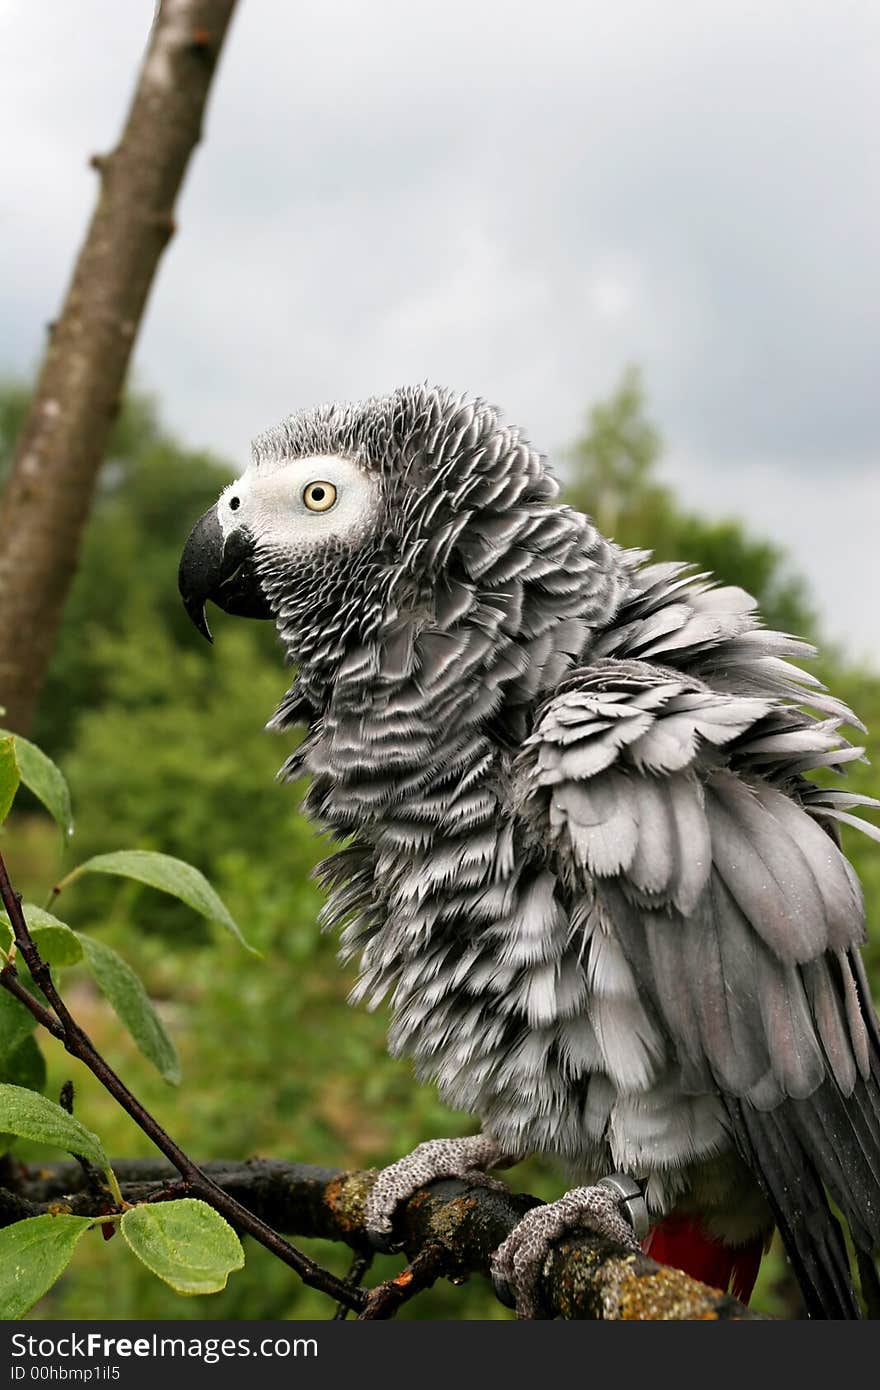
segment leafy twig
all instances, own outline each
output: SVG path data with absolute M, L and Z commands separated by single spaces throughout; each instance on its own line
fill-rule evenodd
M 223 1189 L 180 1148 L 107 1063 L 69 1011 L 54 984 L 49 966 L 40 956 L 27 925 L 21 906 L 21 898 L 11 885 L 3 858 L 0 854 L 0 894 L 13 929 L 16 946 L 33 979 L 47 1001 L 48 1009 L 31 995 L 18 976 L 15 966 L 8 963 L 0 972 L 0 984 L 21 1001 L 30 1012 L 63 1045 L 69 1054 L 81 1060 L 170 1162 L 188 1185 L 191 1194 L 204 1200 L 241 1232 L 246 1232 L 296 1272 L 305 1283 L 358 1311 L 365 1306 L 366 1295 L 324 1270 Z

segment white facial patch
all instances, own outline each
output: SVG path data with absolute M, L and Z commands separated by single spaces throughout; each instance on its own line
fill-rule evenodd
M 253 466 L 221 494 L 217 510 L 224 537 L 239 525 L 246 526 L 257 547 L 288 550 L 324 544 L 332 538 L 354 539 L 374 523 L 378 506 L 378 484 L 351 459 L 338 455 L 319 455 L 291 460 L 268 468 Z

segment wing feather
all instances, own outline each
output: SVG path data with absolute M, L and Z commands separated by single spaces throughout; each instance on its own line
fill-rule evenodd
M 515 767 L 515 796 L 526 822 L 549 848 L 560 880 L 595 905 L 589 916 L 596 921 L 586 954 L 587 1006 L 604 1061 L 615 1084 L 637 1085 L 662 1035 L 675 1052 L 682 1093 L 720 1092 L 735 1142 L 763 1186 L 814 1310 L 831 1317 L 856 1315 L 843 1242 L 822 1190 L 827 1185 L 861 1250 L 880 1244 L 880 1036 L 856 951 L 864 936 L 863 904 L 855 875 L 822 820 L 828 817 L 865 828 L 850 809 L 872 804 L 849 793 L 828 793 L 802 778 L 810 767 L 839 765 L 858 754 L 837 731 L 846 707 L 817 695 L 820 718 L 787 701 L 806 701 L 811 679 L 787 666 L 782 656 L 806 654 L 794 640 L 747 630 L 745 600 L 714 597 L 685 620 L 671 612 L 685 592 L 678 570 L 667 570 L 630 606 L 626 640 L 674 659 L 687 647 L 706 672 L 717 667 L 721 630 L 745 677 L 714 689 L 692 675 L 618 654 L 572 672 L 539 716 Z M 661 618 L 655 595 L 675 584 L 676 600 Z M 615 634 L 608 635 L 604 650 L 615 653 Z

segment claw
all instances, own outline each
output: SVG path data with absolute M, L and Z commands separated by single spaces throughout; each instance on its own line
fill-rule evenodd
M 541 1304 L 540 1283 L 545 1261 L 552 1245 L 572 1230 L 588 1230 L 626 1249 L 639 1250 L 636 1228 L 647 1224 L 647 1209 L 639 1186 L 626 1175 L 617 1174 L 594 1186 L 573 1189 L 556 1202 L 531 1208 L 493 1254 L 491 1268 L 493 1284 L 501 1301 L 509 1306 L 513 1303 L 520 1318 L 539 1318 L 547 1315 Z
M 399 1241 L 395 1240 L 392 1234 L 369 1226 L 366 1231 L 366 1240 L 370 1247 L 378 1253 L 393 1254 L 403 1249 L 403 1244 Z
M 508 1281 L 500 1272 L 493 1269 L 491 1272 L 491 1280 L 495 1294 L 499 1301 L 505 1306 L 512 1309 L 516 1308 L 516 1300 Z

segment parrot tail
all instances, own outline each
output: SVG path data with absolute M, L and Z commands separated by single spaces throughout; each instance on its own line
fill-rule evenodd
M 706 1284 L 733 1294 L 741 1303 L 748 1303 L 755 1283 L 765 1247 L 764 1238 L 760 1236 L 743 1245 L 731 1246 L 708 1234 L 695 1218 L 674 1213 L 659 1222 L 649 1233 L 642 1246 L 645 1253 L 659 1263 L 671 1266 Z

